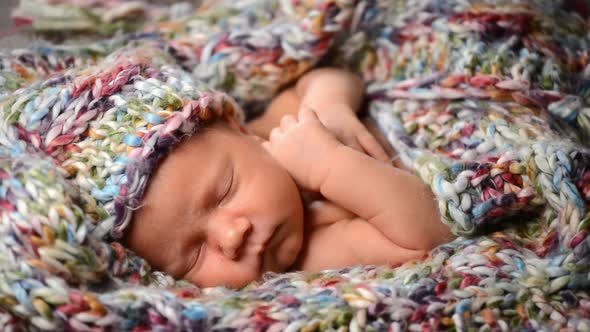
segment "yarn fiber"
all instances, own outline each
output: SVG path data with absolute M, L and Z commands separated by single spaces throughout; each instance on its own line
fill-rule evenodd
M 59 0 L 55 1 L 31 0 L 20 2 L 20 6 L 13 11 L 12 16 L 15 21 L 24 24 L 30 24 L 33 29 L 38 32 L 58 34 L 63 33 L 73 34 L 80 33 L 110 36 L 120 31 L 132 32 L 142 28 L 146 23 L 169 19 L 174 19 L 192 12 L 192 6 L 186 2 L 182 2 L 165 7 L 160 1 L 159 5 L 152 2 L 117 0 L 106 0 L 102 1 L 88 0 Z
M 0 207 L 0 325 L 3 330 L 142 331 L 210 330 L 283 331 L 427 331 L 590 330 L 590 249 L 588 204 L 590 189 L 587 106 L 588 22 L 584 17 L 585 2 L 536 1 L 440 1 L 426 0 L 382 1 L 255 1 L 228 2 L 193 15 L 164 22 L 150 22 L 149 32 L 138 32 L 83 47 L 51 46 L 15 51 L 0 57 Z M 315 273 L 269 273 L 239 291 L 219 287 L 200 289 L 151 269 L 146 262 L 113 240 L 126 212 L 116 208 L 122 191 L 131 193 L 129 206 L 135 206 L 155 160 L 176 143 L 165 140 L 161 150 L 149 140 L 159 131 L 198 134 L 203 109 L 219 116 L 240 114 L 238 103 L 250 117 L 283 87 L 320 62 L 355 69 L 366 80 L 369 111 L 405 163 L 433 189 L 444 221 L 459 238 L 432 251 L 426 259 L 397 266 L 358 266 Z

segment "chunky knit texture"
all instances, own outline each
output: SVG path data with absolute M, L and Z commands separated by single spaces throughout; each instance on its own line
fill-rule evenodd
M 146 24 L 162 20 L 173 19 L 190 14 L 192 7 L 189 2 L 168 1 L 169 5 L 162 1 L 99 0 L 55 0 L 51 1 L 39 0 L 29 0 L 20 2 L 20 6 L 11 13 L 15 22 L 24 25 L 31 25 L 36 31 L 47 33 L 70 34 L 81 33 L 107 36 L 122 31 L 134 31 Z
M 590 241 L 589 233 L 590 154 L 585 145 L 590 129 L 587 98 L 588 54 L 588 23 L 583 18 L 586 2 L 533 1 L 387 1 L 256 1 L 238 1 L 176 21 L 160 23 L 156 32 L 127 35 L 86 47 L 45 47 L 6 54 L 0 60 L 0 207 L 0 326 L 4 330 L 23 328 L 38 330 L 260 330 L 273 331 L 354 330 L 590 330 Z M 445 223 L 461 238 L 433 250 L 426 260 L 398 266 L 361 266 L 315 273 L 270 274 L 238 291 L 221 287 L 199 289 L 155 271 L 115 241 L 138 202 L 153 165 L 186 134 L 198 134 L 198 128 L 214 117 L 241 115 L 233 99 L 251 113 L 318 61 L 346 66 L 361 73 L 368 84 L 369 110 L 407 165 L 415 170 L 436 194 Z

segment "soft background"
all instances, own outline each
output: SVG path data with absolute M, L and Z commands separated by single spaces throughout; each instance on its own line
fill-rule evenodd
M 0 3 L 0 28 L 4 29 L 12 24 L 12 22 L 10 19 L 10 9 L 17 4 L 17 0 L 1 0 Z
M 34 41 L 33 37 L 27 34 L 23 34 L 4 36 L 4 32 L 12 28 L 13 22 L 10 16 L 12 9 L 18 4 L 18 0 L 0 0 L 0 50 L 4 50 L 14 48 L 26 47 L 30 42 Z
M 26 47 L 32 43 L 39 40 L 39 37 L 34 37 L 28 33 L 22 33 L 15 35 L 4 36 L 3 34 L 7 29 L 11 29 L 13 25 L 13 22 L 10 16 L 12 10 L 19 2 L 19 0 L 0 0 L 0 50 L 4 50 L 14 48 Z M 169 0 L 150 0 L 154 3 L 167 4 L 178 2 L 181 1 Z M 197 4 L 201 2 L 198 0 L 186 0 L 195 4 Z M 86 42 L 90 40 L 86 38 L 81 38 L 78 42 Z

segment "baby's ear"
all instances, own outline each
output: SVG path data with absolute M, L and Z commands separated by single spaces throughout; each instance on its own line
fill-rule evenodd
M 235 118 L 231 117 L 228 117 L 224 119 L 227 124 L 230 128 L 239 132 L 246 135 L 252 135 L 254 134 L 245 127 L 245 126 L 238 122 Z
M 239 130 L 242 134 L 251 136 L 255 136 L 256 138 L 260 138 L 253 133 L 255 132 L 253 132 L 246 127 L 242 125 L 237 125 L 239 126 Z

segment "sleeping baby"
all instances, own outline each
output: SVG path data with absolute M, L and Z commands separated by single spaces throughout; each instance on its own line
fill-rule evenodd
M 245 128 L 232 118 L 211 123 L 194 135 L 187 138 L 161 161 L 151 178 L 140 208 L 135 212 L 122 240 L 125 245 L 147 260 L 152 266 L 178 279 L 184 279 L 202 287 L 215 286 L 242 287 L 268 271 L 282 272 L 292 270 L 316 271 L 361 264 L 396 265 L 423 257 L 435 246 L 452 240 L 453 234 L 442 222 L 433 194 L 419 178 L 403 168 L 391 166 L 390 149 L 376 131 L 373 135 L 357 117 L 363 97 L 363 83 L 359 78 L 345 71 L 325 68 L 311 71 L 273 100 L 263 116 L 253 121 Z

